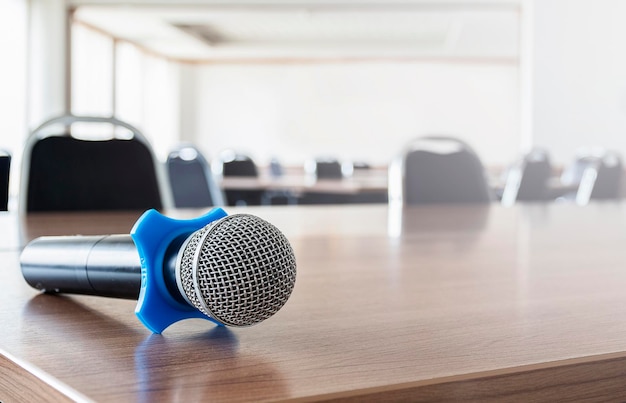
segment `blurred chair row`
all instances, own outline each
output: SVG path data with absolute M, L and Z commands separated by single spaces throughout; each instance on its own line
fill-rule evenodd
M 187 145 L 172 150 L 164 167 L 156 158 L 150 145 L 137 128 L 114 118 L 84 117 L 67 115 L 49 120 L 33 131 L 25 146 L 22 164 L 19 210 L 24 212 L 51 211 L 127 210 L 164 209 L 172 207 L 196 207 L 219 206 L 225 203 L 222 192 L 215 182 L 208 163 L 199 151 Z
M 239 189 L 230 188 L 225 190 L 225 200 L 228 205 L 262 205 L 326 203 L 342 203 L 345 195 L 317 193 L 311 195 L 306 193 L 297 195 L 289 189 L 273 189 L 269 190 Z M 229 150 L 224 150 L 214 164 L 213 169 L 216 174 L 225 178 L 230 177 L 259 178 L 259 170 L 252 157 Z M 305 174 L 317 180 L 340 180 L 349 175 L 347 164 L 343 164 L 335 159 L 325 157 L 309 161 L 305 165 Z M 271 159 L 269 170 L 271 177 L 277 179 L 284 175 L 284 170 L 278 159 Z
M 197 148 L 189 144 L 182 145 L 170 152 L 164 168 L 157 160 L 150 145 L 138 129 L 129 124 L 114 118 L 90 117 L 66 115 L 45 122 L 33 131 L 26 144 L 23 154 L 20 187 L 19 210 L 23 212 L 50 211 L 68 211 L 162 209 L 171 207 L 190 208 L 230 205 L 294 204 L 293 196 L 288 191 L 234 190 L 223 191 L 215 181 L 211 165 Z M 258 177 L 259 173 L 255 163 L 250 157 L 225 151 L 220 157 L 219 173 L 226 177 Z M 336 177 L 333 171 L 321 163 L 319 177 Z M 282 167 L 274 160 L 271 166 L 272 174 L 278 176 L 282 174 Z M 8 166 L 7 162 L 7 186 L 1 187 L 7 194 L 0 196 L 6 209 L 8 196 Z
M 501 200 L 503 205 L 510 205 L 516 202 L 567 201 L 573 201 L 580 205 L 586 205 L 592 200 L 617 200 L 622 198 L 623 168 L 621 156 L 614 151 L 604 150 L 582 151 L 571 164 L 564 169 L 560 176 L 556 178 L 547 150 L 536 149 L 528 153 L 508 170 Z
M 184 144 L 171 151 L 164 168 L 157 160 L 150 145 L 138 129 L 115 118 L 90 117 L 66 115 L 45 122 L 32 132 L 24 149 L 19 204 L 19 211 L 64 211 L 161 209 L 170 207 L 189 208 L 230 205 L 293 204 L 293 197 L 287 191 L 233 190 L 222 191 L 215 181 L 212 167 L 199 150 L 190 144 Z M 258 177 L 258 168 L 252 159 L 243 155 L 225 152 L 220 158 L 219 173 L 224 176 Z M 273 175 L 281 175 L 282 167 L 274 160 L 271 167 Z M 8 161 L 6 167 L 7 186 L 1 187 L 7 194 L 0 200 L 8 200 Z
M 113 118 L 63 116 L 46 122 L 36 129 L 29 138 L 22 159 L 19 206 L 20 211 L 110 210 L 164 209 L 169 207 L 198 208 L 220 205 L 294 204 L 294 196 L 286 190 L 269 192 L 253 189 L 222 190 L 215 181 L 212 167 L 199 150 L 191 145 L 182 145 L 171 152 L 164 167 L 158 162 L 148 142 L 135 127 Z M 458 203 L 488 203 L 497 199 L 491 189 L 480 158 L 468 144 L 459 139 L 441 136 L 420 137 L 411 142 L 389 166 L 388 201 L 409 204 Z M 517 202 L 553 200 L 557 197 L 585 204 L 594 199 L 612 199 L 621 197 L 622 163 L 619 154 L 608 152 L 582 156 L 562 173 L 560 184 L 567 191 L 556 195 L 550 185 L 553 172 L 548 153 L 542 150 L 534 150 L 509 169 L 501 198 L 503 205 Z M 258 169 L 252 158 L 231 152 L 220 156 L 218 168 L 222 176 L 259 177 Z M 320 159 L 309 172 L 319 179 L 345 177 L 345 168 L 336 160 Z M 7 210 L 10 155 L 0 155 L 0 178 L 8 184 L 0 188 L 0 209 Z M 77 135 L 77 125 L 100 124 L 97 138 L 84 139 Z M 270 167 L 273 175 L 280 176 L 283 168 L 274 160 Z M 101 124 L 107 124 L 112 128 L 103 134 Z
M 460 139 L 442 136 L 420 137 L 411 142 L 389 168 L 389 201 L 407 204 L 461 203 L 488 203 L 501 197 L 501 204 L 508 205 L 520 202 L 573 201 L 580 205 L 586 205 L 592 200 L 616 200 L 622 198 L 623 167 L 621 157 L 617 152 L 604 150 L 597 150 L 581 153 L 570 166 L 564 170 L 560 178 L 556 178 L 547 151 L 539 149 L 533 150 L 525 155 L 521 160 L 508 169 L 504 187 L 500 196 L 496 191 L 492 191 L 483 166 L 479 157 L 471 147 Z

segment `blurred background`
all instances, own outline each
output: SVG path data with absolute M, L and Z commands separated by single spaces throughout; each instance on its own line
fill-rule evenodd
M 385 168 L 408 140 L 425 135 L 457 136 L 471 145 L 494 177 L 525 152 L 537 146 L 549 150 L 553 165 L 566 166 L 582 148 L 600 147 L 626 153 L 626 50 L 621 43 L 626 34 L 626 2 L 615 0 L 437 0 L 371 1 L 153 0 L 0 0 L 0 148 L 8 149 L 17 160 L 28 134 L 44 120 L 66 113 L 94 116 L 115 116 L 140 128 L 161 160 L 180 142 L 192 143 L 211 161 L 227 148 L 248 153 L 260 166 L 267 167 L 274 158 L 286 166 L 302 167 L 307 160 L 324 156 Z

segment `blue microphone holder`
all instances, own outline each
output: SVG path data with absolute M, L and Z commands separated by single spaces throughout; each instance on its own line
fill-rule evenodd
M 163 273 L 165 255 L 168 248 L 176 239 L 182 236 L 187 236 L 213 222 L 226 216 L 226 212 L 220 208 L 214 208 L 205 215 L 192 219 L 182 220 L 166 217 L 153 209 L 145 212 L 137 221 L 130 233 L 139 253 L 141 265 L 141 288 L 135 312 L 140 321 L 154 333 L 162 333 L 168 326 L 183 319 L 198 318 L 210 320 L 219 325 L 221 324 L 202 313 L 192 306 L 183 304 L 173 298 L 168 291 Z

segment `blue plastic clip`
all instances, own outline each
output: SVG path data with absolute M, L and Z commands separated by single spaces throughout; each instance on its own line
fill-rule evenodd
M 163 273 L 165 253 L 171 243 L 180 236 L 189 235 L 214 221 L 226 216 L 226 212 L 220 208 L 215 208 L 206 214 L 197 218 L 186 220 L 178 220 L 167 217 L 154 210 L 148 210 L 138 219 L 131 231 L 131 236 L 139 253 L 141 264 L 141 288 L 135 312 L 140 321 L 154 333 L 161 333 L 170 325 L 180 320 L 192 318 L 200 318 L 210 320 L 219 325 L 220 324 L 202 313 L 191 305 L 184 305 L 173 298 L 167 290 Z

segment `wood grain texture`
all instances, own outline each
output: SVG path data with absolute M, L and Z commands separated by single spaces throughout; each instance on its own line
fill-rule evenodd
M 134 302 L 94 297 L 40 295 L 25 284 L 19 270 L 19 248 L 0 249 L 0 281 L 7 290 L 0 295 L 0 348 L 38 368 L 95 401 L 167 401 L 174 400 L 253 401 L 299 400 L 417 401 L 458 400 L 503 401 L 624 400 L 623 377 L 626 363 L 626 204 L 600 204 L 582 207 L 555 204 L 543 206 L 499 207 L 420 207 L 395 210 L 386 206 L 288 207 L 228 208 L 228 212 L 249 212 L 265 218 L 285 232 L 296 252 L 299 273 L 292 298 L 278 314 L 257 326 L 242 329 L 218 328 L 203 320 L 182 321 L 159 335 L 151 335 L 133 315 Z M 140 214 L 131 212 L 103 214 L 29 215 L 19 233 L 24 242 L 38 235 L 127 232 Z M 200 211 L 170 211 L 180 218 L 196 216 Z
M 17 363 L 9 359 L 4 355 L 0 354 L 0 402 L 33 402 L 37 401 L 58 402 L 69 402 L 74 401 L 69 397 L 66 388 L 58 388 L 47 383 L 39 377 Z

